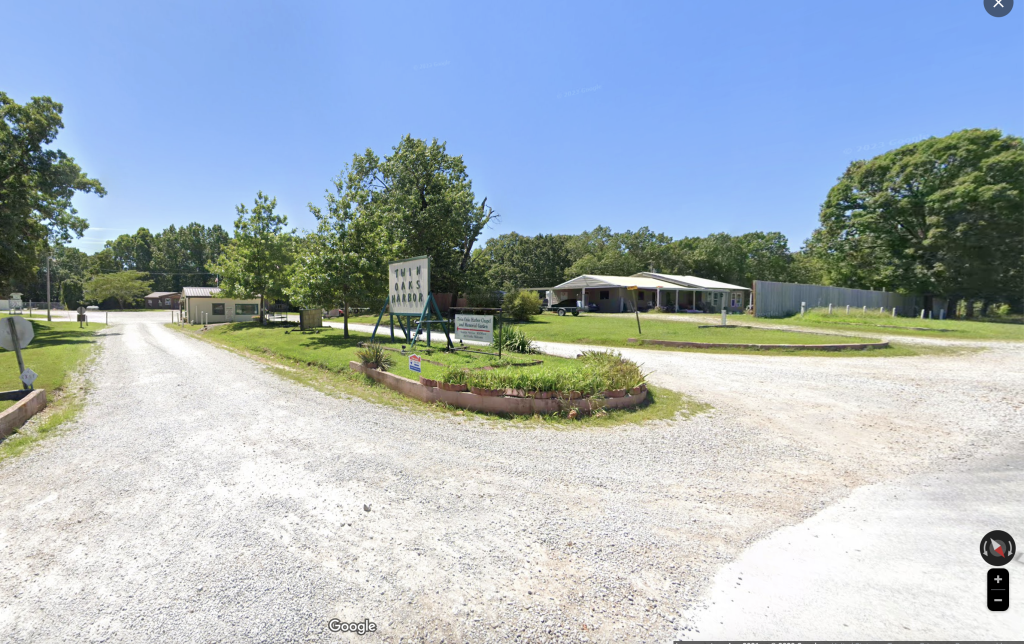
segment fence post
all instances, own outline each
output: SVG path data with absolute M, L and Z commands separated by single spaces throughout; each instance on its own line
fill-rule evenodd
M 863 306 L 862 314 L 866 315 L 866 305 Z
M 895 307 L 893 307 L 892 312 L 892 317 L 894 317 L 895 318 L 897 314 L 896 315 L 897 308 Z
M 923 319 L 925 318 L 925 309 L 923 308 L 922 307 L 920 319 L 924 320 Z
M 727 312 L 726 307 L 723 306 L 721 313 L 722 322 L 722 326 L 726 326 L 727 324 Z
M 833 304 L 831 303 L 829 303 L 828 315 L 832 315 Z
M 846 305 L 846 315 L 849 316 L 850 310 L 850 305 Z
M 801 317 L 803 317 L 805 313 L 806 306 L 806 302 L 801 302 Z

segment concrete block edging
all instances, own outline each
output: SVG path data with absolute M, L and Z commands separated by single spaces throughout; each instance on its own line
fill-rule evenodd
M 363 374 L 397 392 L 424 402 L 443 402 L 452 406 L 477 412 L 516 415 L 553 414 L 566 409 L 577 409 L 583 412 L 588 412 L 600 409 L 623 409 L 641 404 L 648 397 L 646 388 L 638 394 L 628 394 L 619 398 L 607 398 L 597 399 L 585 398 L 569 401 L 556 398 L 542 399 L 476 395 L 470 392 L 457 392 L 429 386 L 391 373 L 369 368 L 356 361 L 350 361 L 349 366 L 354 371 Z
M 0 439 L 6 438 L 36 414 L 44 409 L 46 405 L 46 391 L 38 388 L 9 408 L 0 413 Z

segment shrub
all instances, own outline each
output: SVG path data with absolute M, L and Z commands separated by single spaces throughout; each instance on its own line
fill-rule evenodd
M 444 369 L 439 378 L 440 383 L 441 382 L 452 384 L 466 384 L 467 382 L 468 374 L 466 370 L 460 367 L 453 365 L 449 365 Z
M 512 292 L 506 296 L 502 306 L 503 315 L 517 322 L 529 322 L 533 316 L 538 315 L 541 309 L 541 303 L 540 298 L 536 292 L 532 291 L 521 291 Z
M 363 344 L 363 347 L 357 350 L 356 354 L 363 365 L 376 364 L 378 369 L 382 371 L 386 371 L 394 364 L 392 358 L 380 343 L 374 342 Z
M 525 332 L 519 327 L 515 325 L 508 325 L 499 333 L 495 333 L 492 345 L 495 349 L 500 349 L 504 351 L 525 354 L 534 354 L 540 352 L 534 342 L 527 337 Z

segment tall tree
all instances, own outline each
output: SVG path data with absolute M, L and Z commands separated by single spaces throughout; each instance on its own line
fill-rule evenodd
M 277 203 L 275 198 L 270 198 L 259 191 L 251 211 L 243 203 L 236 207 L 235 235 L 218 260 L 208 265 L 208 270 L 221 276 L 220 286 L 225 296 L 237 298 L 260 298 L 261 322 L 266 325 L 265 300 L 282 296 L 288 284 L 288 274 L 291 257 L 292 238 L 284 231 L 288 217 L 274 213 Z
M 494 289 L 511 290 L 516 288 L 553 286 L 563 281 L 565 272 L 571 263 L 569 258 L 567 244 L 570 237 L 566 235 L 540 235 L 529 237 L 513 232 L 494 237 L 488 240 L 478 260 L 485 275 L 486 282 L 492 285 Z
M 123 270 L 136 270 L 148 273 L 152 261 L 154 238 L 148 229 L 140 227 L 134 235 L 123 234 L 114 239 L 105 243 L 104 248 L 110 250 L 116 263 L 120 265 Z
M 386 297 L 387 286 L 378 279 L 381 273 L 387 271 L 386 258 L 373 235 L 374 231 L 353 207 L 346 195 L 345 179 L 343 175 L 334 180 L 335 191 L 326 193 L 327 211 L 310 203 L 308 207 L 317 220 L 317 228 L 300 242 L 286 292 L 294 303 L 304 308 L 333 308 L 340 304 L 344 312 L 343 331 L 345 338 L 349 337 L 348 312 L 350 307 L 378 304 Z
M 71 204 L 75 193 L 93 193 L 103 196 L 106 192 L 100 182 L 87 176 L 69 155 L 50 146 L 63 126 L 61 115 L 64 107 L 48 97 L 34 97 L 24 105 L 20 105 L 0 91 L 0 231 L 0 287 L 7 286 L 12 280 L 30 278 L 39 264 L 39 257 L 48 245 L 68 242 L 74 237 L 81 237 L 88 224 Z
M 112 298 L 118 300 L 119 308 L 124 309 L 126 304 L 133 304 L 140 300 L 151 291 L 152 282 L 146 279 L 146 274 L 136 271 L 122 271 L 118 272 L 98 275 L 93 276 L 85 285 L 84 292 L 84 298 L 99 303 L 107 299 Z
M 369 148 L 364 155 L 355 155 L 345 180 L 346 198 L 365 218 L 368 226 L 377 227 L 387 259 L 427 255 L 431 256 L 431 286 L 433 291 L 458 294 L 468 281 L 468 274 L 475 269 L 473 249 L 483 229 L 498 216 L 485 202 L 477 203 L 463 158 L 447 154 L 446 145 L 434 139 L 431 143 L 405 135 L 390 155 L 382 160 Z M 378 278 L 383 285 L 387 283 L 386 270 Z
M 925 308 L 930 308 L 932 294 L 960 298 L 997 298 L 1011 303 L 1019 311 L 1024 290 L 1024 154 L 1021 137 L 1003 136 L 999 130 L 971 129 L 910 144 L 868 160 L 853 162 L 831 190 L 820 212 L 820 224 L 808 246 L 821 262 L 830 283 L 844 286 L 886 288 L 926 295 Z

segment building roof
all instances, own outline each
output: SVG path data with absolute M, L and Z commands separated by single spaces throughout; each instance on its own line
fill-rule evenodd
M 694 276 L 686 276 L 663 274 L 652 272 L 642 272 L 635 275 L 651 278 L 669 283 L 670 284 L 691 287 L 697 290 L 738 290 L 749 291 L 749 288 Z
M 168 296 L 174 296 L 181 295 L 177 292 L 154 292 L 145 296 L 145 298 L 160 298 Z
M 188 298 L 193 297 L 212 297 L 220 293 L 221 289 L 217 287 L 193 287 L 187 286 L 183 288 L 183 295 Z
M 651 289 L 666 288 L 679 289 L 678 285 L 644 276 L 634 276 L 582 275 L 555 286 L 551 290 L 558 290 L 584 288 L 597 288 L 601 287 L 610 288 L 623 288 L 634 286 L 640 289 Z

